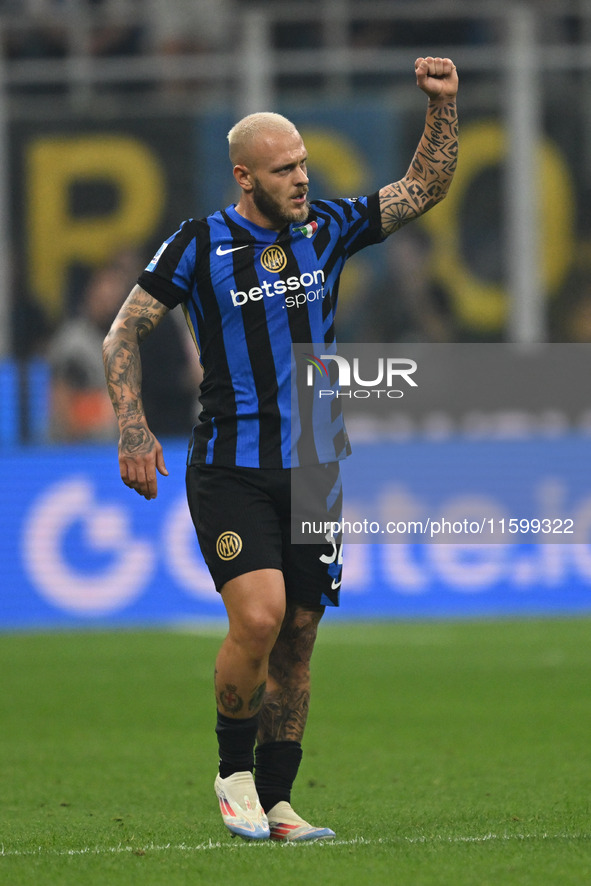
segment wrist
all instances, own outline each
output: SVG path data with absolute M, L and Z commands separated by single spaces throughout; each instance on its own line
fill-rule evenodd
M 438 96 L 428 96 L 428 105 L 439 106 L 451 104 L 456 104 L 456 94 L 452 95 Z

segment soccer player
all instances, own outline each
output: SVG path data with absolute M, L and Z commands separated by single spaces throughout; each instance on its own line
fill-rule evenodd
M 291 436 L 291 367 L 294 342 L 334 344 L 334 322 L 339 276 L 346 259 L 365 246 L 379 242 L 444 199 L 450 185 L 457 159 L 456 70 L 450 59 L 426 57 L 415 61 L 416 82 L 429 98 L 423 134 L 405 177 L 366 197 L 308 202 L 307 152 L 297 129 L 286 118 L 272 113 L 251 114 L 237 123 L 228 135 L 233 174 L 241 193 L 237 203 L 202 220 L 188 220 L 160 247 L 119 312 L 104 343 L 104 361 L 108 387 L 120 428 L 119 462 L 122 481 L 148 500 L 157 497 L 157 471 L 167 476 L 162 447 L 148 427 L 142 406 L 140 344 L 172 308 L 181 304 L 204 365 L 200 419 L 193 432 L 187 467 L 187 498 L 201 548 L 227 612 L 229 626 L 215 663 L 219 768 L 215 786 L 224 823 L 231 832 L 245 838 L 301 841 L 335 837 L 331 828 L 310 825 L 291 807 L 291 790 L 299 767 L 310 696 L 310 661 L 318 627 L 326 605 L 338 605 L 341 567 L 333 539 L 323 545 L 290 543 L 290 480 L 296 471 L 312 472 L 313 484 L 329 502 L 339 501 L 339 459 L 349 454 L 343 426 L 327 436 L 325 428 L 300 429 L 306 448 Z M 117 357 L 125 350 L 125 364 Z

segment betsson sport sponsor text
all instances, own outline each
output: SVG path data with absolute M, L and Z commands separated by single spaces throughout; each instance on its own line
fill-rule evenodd
M 233 306 L 241 306 L 250 301 L 259 301 L 266 297 L 271 298 L 275 296 L 293 292 L 293 294 L 286 295 L 284 307 L 294 307 L 298 308 L 306 303 L 321 300 L 325 297 L 324 285 L 325 279 L 323 271 L 319 269 L 312 272 L 306 272 L 299 276 L 290 276 L 285 280 L 278 279 L 271 283 L 266 280 L 261 281 L 260 286 L 253 287 L 247 291 L 237 291 L 231 289 L 230 294 Z

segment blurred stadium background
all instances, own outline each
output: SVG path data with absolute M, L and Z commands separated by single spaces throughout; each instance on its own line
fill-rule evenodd
M 352 261 L 343 279 L 339 312 L 341 340 L 398 343 L 581 346 L 591 343 L 591 1 L 585 0 L 510 2 L 447 0 L 267 0 L 4 0 L 0 4 L 0 415 L 0 628 L 159 623 L 218 618 L 222 611 L 201 561 L 184 504 L 184 443 L 195 415 L 199 370 L 179 318 L 170 317 L 146 350 L 146 406 L 154 431 L 165 440 L 170 477 L 150 505 L 125 490 L 118 479 L 114 426 L 96 347 L 137 275 L 162 241 L 187 217 L 203 215 L 234 199 L 224 135 L 242 114 L 273 107 L 295 120 L 308 146 L 314 196 L 365 194 L 404 175 L 422 127 L 425 104 L 414 83 L 413 62 L 418 55 L 450 55 L 460 71 L 461 159 L 449 199 L 418 223 Z M 535 409 L 472 422 L 472 435 L 458 432 L 441 409 L 428 430 L 410 427 L 392 442 L 359 433 L 358 450 L 400 466 L 389 486 L 366 493 L 381 497 L 379 507 L 430 501 L 422 472 L 444 437 L 456 492 L 431 503 L 434 509 L 466 507 L 466 496 L 480 496 L 479 508 L 510 517 L 576 516 L 576 544 L 416 545 L 351 546 L 348 557 L 341 617 L 371 616 L 577 612 L 591 609 L 591 554 L 587 543 L 591 488 L 585 469 L 590 414 L 583 407 L 573 416 L 542 400 Z M 463 469 L 473 454 L 476 442 L 497 439 L 495 480 L 480 488 L 462 489 Z M 515 464 L 530 467 L 525 498 L 511 501 Z

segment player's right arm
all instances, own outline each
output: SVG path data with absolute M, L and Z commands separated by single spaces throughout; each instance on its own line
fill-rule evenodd
M 140 352 L 140 344 L 156 327 L 168 311 L 167 307 L 136 285 L 119 311 L 103 344 L 103 359 L 108 390 L 119 425 L 119 462 L 121 477 L 124 483 L 147 499 L 155 498 L 157 494 L 157 471 L 166 476 L 168 472 L 166 468 L 161 445 L 149 429 L 144 411 L 141 393 L 142 374 Z

